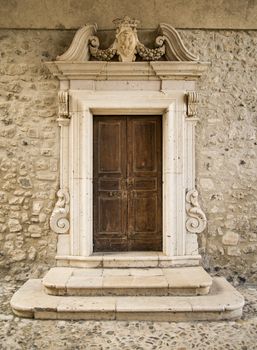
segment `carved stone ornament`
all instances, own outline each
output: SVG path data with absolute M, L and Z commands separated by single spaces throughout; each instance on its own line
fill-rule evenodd
M 69 107 L 69 96 L 68 91 L 59 91 L 58 95 L 59 107 L 59 112 L 57 122 L 58 120 L 59 126 L 65 126 L 69 125 L 70 120 Z
M 69 100 L 68 91 L 59 91 L 58 95 L 59 105 L 59 117 L 62 118 L 68 118 L 69 116 L 69 106 L 68 104 Z
M 152 49 L 145 47 L 145 45 L 138 40 L 137 29 L 139 22 L 126 16 L 121 19 L 117 19 L 113 21 L 116 28 L 115 40 L 109 48 L 105 49 L 100 49 L 99 39 L 96 35 L 97 29 L 97 25 L 87 25 L 81 28 L 77 31 L 69 48 L 63 55 L 57 57 L 57 61 L 76 62 L 80 62 L 89 61 L 91 56 L 101 61 L 110 61 L 116 54 L 121 62 L 134 62 L 136 59 L 136 55 L 140 56 L 143 61 L 155 61 L 163 57 L 163 60 L 170 61 L 187 61 L 194 62 L 200 60 L 196 56 L 187 50 L 178 32 L 173 27 L 168 24 L 162 23 L 159 25 L 158 32 L 159 36 L 155 39 L 155 48 Z
M 193 189 L 193 190 L 188 191 L 186 195 L 187 209 L 186 209 L 188 217 L 186 221 L 186 228 L 188 232 L 195 233 L 201 233 L 206 227 L 207 221 L 206 217 L 204 213 L 200 207 L 198 200 L 198 194 L 197 190 Z
M 50 219 L 50 226 L 53 231 L 59 234 L 63 234 L 68 233 L 70 227 L 69 218 L 68 220 L 69 212 L 69 196 L 68 189 L 60 189 L 57 193 L 58 200 L 57 201 L 51 216 Z
M 159 36 L 156 40 L 156 49 L 151 49 L 147 48 L 139 41 L 136 28 L 139 22 L 139 21 L 131 19 L 126 16 L 122 19 L 117 19 L 113 21 L 116 27 L 116 38 L 114 42 L 111 47 L 105 50 L 99 50 L 99 39 L 95 36 L 89 38 L 89 49 L 92 56 L 99 60 L 103 60 L 108 61 L 112 59 L 117 54 L 120 62 L 132 62 L 136 60 L 136 53 L 144 60 L 157 60 L 161 58 L 165 53 L 164 38 Z
M 196 117 L 197 115 L 197 106 L 199 101 L 198 94 L 197 92 L 193 91 L 189 92 L 188 91 L 187 98 L 187 113 L 188 117 Z

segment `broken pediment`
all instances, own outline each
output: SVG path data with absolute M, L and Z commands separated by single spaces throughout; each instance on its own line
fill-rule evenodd
M 149 80 L 157 80 L 161 81 L 169 79 L 178 80 L 197 80 L 207 68 L 209 63 L 199 61 L 198 57 L 188 51 L 179 34 L 173 27 L 168 24 L 160 24 L 156 31 L 137 30 L 139 21 L 125 17 L 124 18 L 115 20 L 114 23 L 116 30 L 97 31 L 97 25 L 93 24 L 85 25 L 77 31 L 70 46 L 66 52 L 59 56 L 53 61 L 45 63 L 54 76 L 61 80 Z
M 93 60 L 104 61 L 118 61 L 123 62 L 146 61 L 184 61 L 197 62 L 198 58 L 187 50 L 178 32 L 173 27 L 168 24 L 160 23 L 157 33 L 158 33 L 152 48 L 147 47 L 139 40 L 138 35 L 137 28 L 139 21 L 130 18 L 126 16 L 121 19 L 117 19 L 113 21 L 116 29 L 112 44 L 108 48 L 102 49 L 99 38 L 97 34 L 97 25 L 86 25 L 78 30 L 70 46 L 66 52 L 57 58 L 58 61 L 67 61 L 80 62 Z M 110 31 L 107 35 L 112 35 Z

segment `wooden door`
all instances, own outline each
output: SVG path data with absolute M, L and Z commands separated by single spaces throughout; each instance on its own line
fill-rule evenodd
M 162 142 L 161 117 L 153 116 L 119 116 L 105 117 L 94 117 L 94 179 L 93 183 L 94 193 L 93 214 L 94 220 L 93 226 L 94 234 L 94 251 L 162 251 Z

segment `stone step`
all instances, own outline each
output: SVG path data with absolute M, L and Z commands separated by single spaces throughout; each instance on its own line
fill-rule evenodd
M 175 268 L 93 268 L 89 269 L 85 268 L 72 268 L 56 267 L 51 269 L 42 280 L 43 285 L 46 293 L 50 295 L 75 296 L 106 296 L 110 295 L 131 296 L 144 296 L 193 295 L 207 295 L 212 283 L 212 279 L 201 266 L 196 267 Z
M 223 278 L 218 277 L 213 279 L 213 283 L 209 294 L 204 296 L 132 296 L 128 297 L 122 296 L 105 296 L 97 297 L 75 296 L 52 296 L 45 293 L 40 280 L 29 280 L 15 293 L 11 300 L 11 305 L 14 313 L 18 316 L 39 319 L 109 320 L 139 320 L 162 321 L 181 321 L 233 319 L 241 317 L 244 300 L 242 296 Z
M 161 252 L 132 252 L 127 252 L 96 253 L 86 257 L 82 256 L 56 256 L 57 266 L 64 267 L 93 268 L 128 268 L 126 267 L 136 268 L 161 267 L 159 268 L 176 267 L 195 266 L 199 266 L 199 262 L 201 259 L 201 255 L 179 256 L 168 256 Z

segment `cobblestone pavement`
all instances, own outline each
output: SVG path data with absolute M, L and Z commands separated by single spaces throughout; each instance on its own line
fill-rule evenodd
M 92 349 L 96 350 L 107 349 L 113 350 L 120 349 L 124 350 L 131 349 L 135 350 L 166 349 L 178 350 L 199 349 L 205 349 L 217 350 L 221 349 L 242 350 L 257 349 L 257 286 L 240 286 L 236 288 L 245 296 L 246 302 L 243 318 L 237 321 L 211 322 L 188 322 L 184 323 L 160 322 L 147 322 L 103 321 L 99 322 L 93 321 L 44 321 L 18 318 L 12 315 L 9 304 L 11 296 L 18 286 L 11 283 L 0 283 L 0 350 L 9 350 L 23 349 L 35 350 L 39 349 L 56 350 L 67 350 Z

